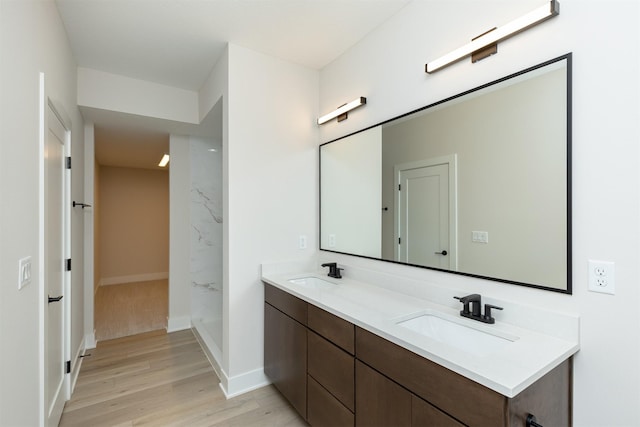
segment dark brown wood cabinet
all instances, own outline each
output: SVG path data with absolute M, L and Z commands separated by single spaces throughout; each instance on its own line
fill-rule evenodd
M 440 427 L 484 426 L 525 427 L 527 414 L 533 413 L 541 425 L 570 426 L 572 422 L 571 414 L 572 360 L 568 359 L 515 397 L 509 398 L 372 333 L 270 285 L 265 284 L 265 373 L 300 414 L 313 426 L 411 426 Z
M 429 426 L 429 419 L 443 418 L 449 422 L 457 421 L 451 425 L 524 427 L 528 413 L 534 414 L 541 425 L 570 426 L 572 422 L 571 415 L 571 359 L 564 362 L 515 397 L 509 398 L 462 376 L 361 328 L 356 327 L 356 358 L 368 365 L 390 380 L 401 385 L 416 397 L 433 407 L 437 412 L 430 411 L 433 415 L 424 414 L 431 408 L 425 408 L 421 415 L 416 413 L 416 423 Z M 356 383 L 356 402 L 359 401 L 360 386 Z M 357 406 L 356 419 L 361 408 Z M 450 425 L 439 422 L 434 425 Z

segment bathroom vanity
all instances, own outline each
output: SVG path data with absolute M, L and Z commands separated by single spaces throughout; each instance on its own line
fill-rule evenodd
M 318 275 L 263 275 L 265 287 L 265 374 L 311 426 L 365 425 L 478 426 L 526 426 L 528 415 L 533 414 L 539 424 L 549 426 L 571 426 L 572 355 L 578 350 L 577 334 L 574 341 L 526 330 L 497 321 L 495 325 L 473 325 L 473 320 L 459 318 L 455 309 L 351 280 L 326 279 Z M 504 340 L 504 345 L 495 347 L 489 342 L 466 337 L 460 342 L 450 342 L 404 325 L 426 316 L 434 316 L 455 326 L 447 335 L 456 337 L 456 325 Z

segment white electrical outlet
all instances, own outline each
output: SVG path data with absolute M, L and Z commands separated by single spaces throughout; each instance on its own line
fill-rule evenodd
M 615 295 L 615 263 L 608 261 L 588 260 L 588 288 L 590 291 Z
M 300 235 L 299 238 L 299 249 L 306 249 L 307 247 L 307 236 L 305 235 Z
M 328 239 L 329 241 L 328 243 L 329 247 L 335 247 L 336 245 L 336 235 L 334 234 L 330 234 Z

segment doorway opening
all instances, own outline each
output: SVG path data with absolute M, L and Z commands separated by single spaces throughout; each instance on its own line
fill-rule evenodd
M 159 167 L 158 163 L 165 153 L 169 153 L 169 134 L 128 129 L 117 129 L 95 126 L 94 212 L 94 323 L 96 340 L 101 341 L 167 328 L 168 307 L 169 245 L 169 167 Z
M 407 263 L 451 270 L 457 270 L 457 187 L 456 183 L 457 169 L 456 154 L 452 155 L 399 164 L 394 167 L 395 209 L 396 214 L 395 235 L 395 259 Z

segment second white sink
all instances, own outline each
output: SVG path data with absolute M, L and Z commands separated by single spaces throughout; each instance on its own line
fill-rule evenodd
M 302 278 L 297 278 L 288 280 L 290 283 L 301 286 L 314 289 L 329 289 L 334 288 L 338 286 L 333 283 L 314 277 L 304 277 Z
M 418 333 L 461 350 L 480 356 L 484 356 L 495 352 L 507 346 L 519 338 L 510 336 L 504 336 L 487 332 L 464 325 L 454 321 L 446 319 L 432 313 L 422 314 L 396 323 L 398 325 Z

